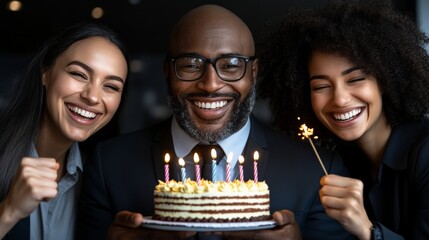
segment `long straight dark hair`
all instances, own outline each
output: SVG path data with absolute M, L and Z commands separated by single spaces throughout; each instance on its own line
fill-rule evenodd
M 57 58 L 75 42 L 91 37 L 97 36 L 106 38 L 120 49 L 127 60 L 124 47 L 117 37 L 116 33 L 109 28 L 103 25 L 95 23 L 79 23 L 63 30 L 49 39 L 39 50 L 29 64 L 22 78 L 13 87 L 9 95 L 10 97 L 8 102 L 0 114 L 0 201 L 6 196 L 13 178 L 16 173 L 22 158 L 28 154 L 31 146 L 35 140 L 39 130 L 42 113 L 45 107 L 44 90 L 42 83 L 42 74 L 54 64 Z

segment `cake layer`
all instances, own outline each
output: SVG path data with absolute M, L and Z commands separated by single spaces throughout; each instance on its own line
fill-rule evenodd
M 239 214 L 228 214 L 227 215 L 223 214 L 218 215 L 210 214 L 201 214 L 185 215 L 187 214 L 179 215 L 170 214 L 158 215 L 154 215 L 152 219 L 159 220 L 167 221 L 186 222 L 219 222 L 217 223 L 226 222 L 244 222 L 263 221 L 271 219 L 270 215 L 265 214 L 258 216 L 255 214 Z

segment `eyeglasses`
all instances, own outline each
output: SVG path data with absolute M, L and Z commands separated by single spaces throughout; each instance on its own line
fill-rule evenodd
M 210 63 L 214 68 L 216 72 L 220 79 L 224 81 L 231 82 L 237 81 L 243 78 L 245 74 L 247 66 L 247 63 L 254 60 L 255 56 L 248 57 L 244 56 L 236 55 L 219 56 L 219 57 L 208 59 L 201 56 L 195 55 L 183 55 L 175 58 L 170 59 L 174 66 L 175 71 L 177 78 L 183 81 L 194 81 L 199 79 L 203 76 L 206 71 L 207 67 L 207 63 Z

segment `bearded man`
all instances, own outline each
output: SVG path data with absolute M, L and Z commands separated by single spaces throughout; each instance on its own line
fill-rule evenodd
M 348 235 L 338 223 L 328 218 L 319 200 L 319 181 L 323 174 L 309 145 L 297 142 L 286 136 L 264 126 L 250 115 L 255 101 L 255 87 L 259 64 L 255 54 L 254 40 L 248 27 L 238 16 L 223 7 L 212 5 L 204 5 L 192 10 L 179 20 L 171 32 L 167 57 L 164 66 L 166 78 L 169 89 L 169 103 L 174 113 L 172 117 L 155 126 L 118 137 L 106 142 L 100 143 L 95 151 L 95 156 L 85 168 L 80 211 L 80 239 L 105 239 L 107 234 L 109 239 L 300 239 L 301 235 L 307 239 L 345 239 Z M 274 229 L 254 231 L 228 232 L 218 232 L 214 237 L 191 232 L 162 231 L 139 227 L 143 220 L 143 215 L 148 216 L 154 214 L 153 191 L 158 180 L 164 180 L 164 154 L 169 153 L 173 162 L 171 166 L 171 178 L 181 181 L 177 158 L 186 158 L 200 146 L 216 147 L 220 145 L 219 153 L 232 153 L 231 170 L 231 180 L 238 176 L 238 156 L 243 155 L 247 160 L 244 165 L 246 180 L 253 179 L 253 153 L 257 150 L 260 154 L 259 165 L 259 179 L 266 181 L 270 188 L 271 200 L 271 210 L 277 225 Z M 332 160 L 338 155 L 321 151 L 323 162 L 330 173 L 339 173 L 343 170 L 341 159 Z M 221 158 L 217 166 L 216 182 L 225 180 L 225 158 Z M 192 161 L 186 171 L 189 178 L 195 176 Z M 211 171 L 203 168 L 203 173 Z

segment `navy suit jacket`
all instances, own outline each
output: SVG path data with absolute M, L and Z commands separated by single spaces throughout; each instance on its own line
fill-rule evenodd
M 369 166 L 364 165 L 370 161 L 356 146 L 352 146 L 342 149 L 343 155 L 345 160 L 349 166 L 352 177 L 361 179 L 365 184 L 365 189 L 367 189 L 365 196 L 366 210 L 371 220 L 379 223 L 383 232 L 384 239 L 394 240 L 407 239 L 429 239 L 429 121 L 425 121 L 405 123 L 394 128 L 387 144 L 376 181 L 372 180 Z
M 79 239 L 104 239 L 107 230 L 113 220 L 116 213 L 123 210 L 139 212 L 146 216 L 154 215 L 153 192 L 158 180 L 164 180 L 164 156 L 166 152 L 173 153 L 172 159 L 178 159 L 174 155 L 171 133 L 171 119 L 154 127 L 123 135 L 101 143 L 96 147 L 94 156 L 88 161 L 84 172 L 79 213 Z M 260 158 L 258 162 L 259 172 L 259 180 L 265 180 L 270 188 L 271 211 L 286 209 L 293 211 L 296 219 L 300 226 L 304 239 L 346 239 L 351 237 L 342 227 L 339 223 L 327 216 L 319 200 L 320 179 L 324 174 L 308 142 L 298 142 L 287 136 L 264 126 L 255 119 L 251 117 L 251 130 L 243 154 L 246 159 L 252 159 L 253 151 L 258 150 L 260 154 Z M 320 150 L 320 154 L 329 173 L 345 174 L 341 159 L 336 155 L 330 152 Z M 246 178 L 253 178 L 253 161 L 245 161 L 244 172 Z

